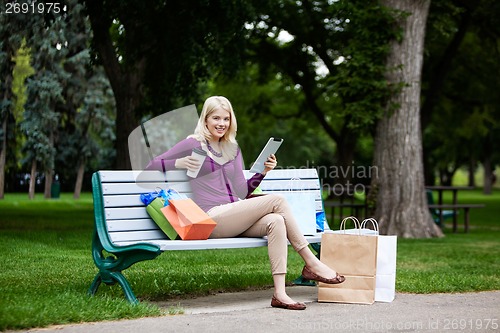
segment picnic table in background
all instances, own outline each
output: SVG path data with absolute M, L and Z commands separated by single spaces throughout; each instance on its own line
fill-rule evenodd
M 481 208 L 485 206 L 484 204 L 470 204 L 458 203 L 458 191 L 471 190 L 475 187 L 465 186 L 426 186 L 426 190 L 431 191 L 428 199 L 429 208 L 436 219 L 436 221 L 442 228 L 444 225 L 444 220 L 449 217 L 453 217 L 453 232 L 457 232 L 457 216 L 460 209 L 464 209 L 464 232 L 467 233 L 469 229 L 470 213 L 470 208 Z M 452 192 L 452 204 L 443 204 L 443 192 L 450 191 Z M 433 198 L 432 191 L 438 191 L 438 200 L 437 204 L 434 203 Z
M 486 205 L 480 204 L 458 203 L 458 191 L 473 190 L 475 187 L 465 186 L 426 186 L 428 205 L 435 222 L 441 227 L 444 227 L 444 221 L 450 218 L 453 218 L 453 232 L 457 232 L 458 220 L 457 216 L 460 210 L 464 210 L 464 232 L 468 232 L 470 224 L 470 208 L 481 208 Z M 330 208 L 330 228 L 334 229 L 336 218 L 339 219 L 339 223 L 344 217 L 351 216 L 366 218 L 368 213 L 367 196 L 370 186 L 365 184 L 365 198 L 364 202 L 357 201 L 354 196 L 341 195 L 335 196 L 335 200 L 331 199 L 324 201 L 325 208 Z M 446 191 L 452 191 L 452 203 L 443 203 L 443 193 Z M 434 202 L 433 193 L 434 191 L 438 193 L 437 203 Z M 346 188 L 347 192 L 353 188 Z M 338 211 L 338 216 L 334 215 Z

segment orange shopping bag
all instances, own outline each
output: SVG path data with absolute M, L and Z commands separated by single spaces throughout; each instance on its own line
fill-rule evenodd
M 182 240 L 204 240 L 208 238 L 216 225 L 216 222 L 211 219 L 206 212 L 204 212 L 192 199 L 169 200 L 169 205 L 166 206 L 160 209 Z

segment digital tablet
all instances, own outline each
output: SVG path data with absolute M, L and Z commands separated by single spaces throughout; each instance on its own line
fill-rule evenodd
M 263 172 L 265 168 L 264 164 L 268 159 L 271 154 L 275 154 L 280 146 L 282 144 L 283 140 L 282 138 L 277 138 L 271 137 L 263 149 L 260 153 L 256 160 L 253 164 L 250 170 L 250 172 L 255 173 L 259 173 Z

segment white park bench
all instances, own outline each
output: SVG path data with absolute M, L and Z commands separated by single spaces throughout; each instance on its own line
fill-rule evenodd
M 199 240 L 170 240 L 149 216 L 144 205 L 140 199 L 140 194 L 154 191 L 158 188 L 172 188 L 190 197 L 192 193 L 185 171 L 180 170 L 164 173 L 157 171 L 118 171 L 98 171 L 93 174 L 92 181 L 95 229 L 92 244 L 93 261 L 99 270 L 89 290 L 89 295 L 94 295 L 102 282 L 110 285 L 119 283 L 123 289 L 126 297 L 132 304 L 138 301 L 122 271 L 140 261 L 154 259 L 164 251 L 243 248 L 267 246 L 267 238 L 251 238 L 245 237 Z M 276 169 L 269 172 L 261 183 L 260 187 L 264 193 L 281 193 L 291 191 L 304 191 L 313 193 L 317 212 L 323 212 L 320 181 L 316 169 Z M 313 233 L 305 236 L 311 245 L 320 243 L 322 233 Z M 245 170 L 245 175 L 248 179 L 252 175 Z M 316 219 L 307 222 L 316 226 Z M 324 227 L 328 229 L 326 222 Z

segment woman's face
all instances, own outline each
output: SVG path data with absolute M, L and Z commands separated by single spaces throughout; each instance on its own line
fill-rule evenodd
M 229 128 L 231 119 L 230 118 L 230 113 L 227 111 L 219 107 L 212 112 L 206 119 L 206 125 L 212 137 L 212 140 L 216 141 L 222 138 L 225 134 Z

